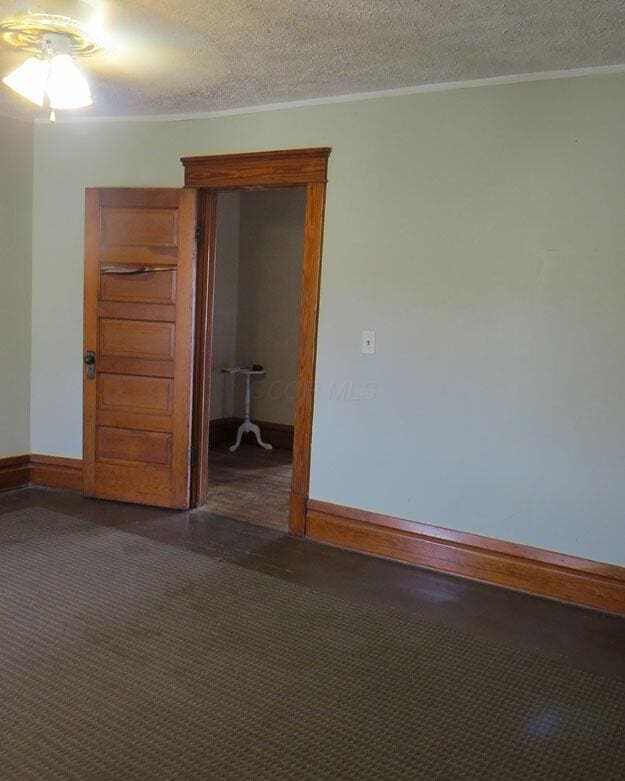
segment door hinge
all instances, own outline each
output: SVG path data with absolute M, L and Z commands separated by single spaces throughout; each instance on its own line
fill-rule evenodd
M 189 462 L 192 467 L 196 462 L 197 453 L 197 449 L 194 447 L 190 447 L 189 452 Z
M 200 225 L 197 225 L 195 231 L 195 239 L 197 244 L 199 244 L 201 240 L 202 236 L 202 230 Z

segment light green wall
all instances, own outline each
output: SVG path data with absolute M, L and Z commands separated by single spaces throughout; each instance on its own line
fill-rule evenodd
M 31 268 L 32 198 L 33 168 L 33 138 L 32 125 L 0 116 L 0 397 L 0 457 L 30 453 L 29 405 L 30 391 Z
M 85 186 L 182 184 L 179 156 L 289 147 L 331 146 L 321 299 L 311 492 L 312 497 L 625 565 L 625 416 L 622 409 L 625 396 L 625 76 L 617 75 L 460 90 L 184 122 L 37 126 L 35 148 L 32 418 L 34 451 L 69 456 L 81 456 L 81 360 L 83 191 Z M 361 329 L 377 330 L 377 354 L 363 357 L 359 350 Z

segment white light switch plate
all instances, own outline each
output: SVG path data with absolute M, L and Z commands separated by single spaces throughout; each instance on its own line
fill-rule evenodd
M 362 354 L 375 354 L 375 331 L 369 330 L 363 330 L 362 335 L 361 350 Z

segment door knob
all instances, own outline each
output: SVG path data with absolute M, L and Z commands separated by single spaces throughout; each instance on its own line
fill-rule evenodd
M 95 372 L 96 356 L 94 351 L 86 351 L 83 360 L 84 363 L 87 367 L 87 376 L 90 380 L 95 378 Z

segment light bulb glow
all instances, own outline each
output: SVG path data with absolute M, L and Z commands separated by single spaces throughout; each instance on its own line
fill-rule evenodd
M 68 54 L 60 54 L 53 57 L 50 63 L 50 69 L 46 91 L 50 101 L 50 106 L 54 109 L 73 109 L 85 107 L 93 104 L 89 84 L 78 68 L 72 57 Z
M 45 93 L 50 71 L 50 62 L 35 57 L 31 57 L 18 68 L 3 79 L 4 83 L 16 92 L 38 106 L 43 106 Z

